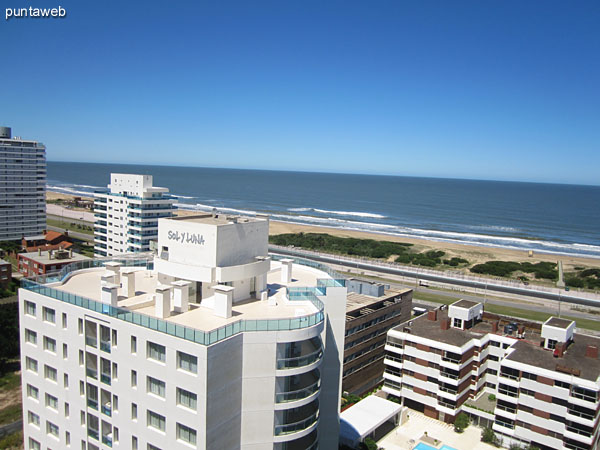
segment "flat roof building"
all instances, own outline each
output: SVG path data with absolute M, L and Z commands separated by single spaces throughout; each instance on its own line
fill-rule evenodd
M 94 229 L 94 252 L 96 256 L 111 256 L 134 252 L 150 251 L 150 241 L 157 238 L 159 218 L 169 217 L 173 215 L 174 201 L 168 194 L 168 188 L 154 187 L 152 175 L 119 174 L 113 173 L 107 190 L 95 192 L 94 211 L 95 220 Z
M 503 440 L 504 444 L 533 445 L 543 449 L 597 449 L 599 440 L 600 380 L 599 338 L 575 333 L 575 322 L 553 317 L 540 324 L 485 313 L 481 303 L 462 300 L 449 306 L 430 311 L 389 331 L 386 349 L 384 391 L 402 400 L 403 405 L 423 412 L 430 417 L 452 423 L 460 412 L 466 412 L 477 422 L 490 426 Z M 494 394 L 494 400 L 487 401 L 489 394 Z
M 11 135 L 11 127 L 0 127 L 0 241 L 13 240 L 19 240 L 25 235 L 33 235 L 40 234 L 46 227 L 46 206 L 45 201 L 46 179 L 46 165 L 45 146 L 37 141 L 25 140 Z
M 102 448 L 149 449 L 337 449 L 346 299 L 345 280 L 334 279 L 326 267 L 268 255 L 268 219 L 217 215 L 201 215 L 182 218 L 161 218 L 158 222 L 158 254 L 134 254 L 84 261 L 62 272 L 59 280 L 25 279 L 20 294 L 24 432 L 26 443 L 64 448 L 69 445 L 84 446 L 89 450 Z
M 59 271 L 64 267 L 72 263 L 81 261 L 90 260 L 90 258 L 80 254 L 74 253 L 71 249 L 67 250 L 63 249 L 42 251 L 40 247 L 38 251 L 19 253 L 17 257 L 19 272 L 26 276 L 42 275 Z

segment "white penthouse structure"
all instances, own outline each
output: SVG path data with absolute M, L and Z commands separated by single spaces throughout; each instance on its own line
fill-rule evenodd
M 94 251 L 96 256 L 111 256 L 134 252 L 150 251 L 150 241 L 157 239 L 158 227 L 158 219 L 172 216 L 173 210 L 173 199 L 168 196 L 168 188 L 153 187 L 153 177 L 149 175 L 111 174 L 111 182 L 108 186 L 108 190 L 95 193 L 94 211 L 95 215 L 95 226 Z
M 520 319 L 503 318 L 503 327 L 498 316 L 485 315 L 482 303 L 461 300 L 447 307 L 431 311 L 388 332 L 384 391 L 402 400 L 404 405 L 451 424 L 459 413 L 465 412 L 478 422 L 492 427 L 505 444 L 533 445 L 543 450 L 556 449 L 590 450 L 599 447 L 600 399 L 600 361 L 598 357 L 599 338 L 574 333 L 575 321 L 551 317 L 542 325 L 531 323 L 516 323 Z M 489 401 L 488 394 L 494 394 L 495 399 Z
M 5 127 L 0 127 L 0 241 L 21 239 L 24 235 L 40 235 L 46 228 L 46 208 L 45 204 L 46 172 L 45 146 L 39 142 L 28 140 L 24 140 L 19 137 L 11 138 L 11 128 Z
M 77 263 L 54 278 L 33 278 L 25 280 L 19 294 L 20 304 L 24 432 L 26 448 L 136 449 L 153 450 L 216 449 L 337 450 L 346 300 L 345 281 L 332 278 L 324 266 L 268 256 L 268 219 L 209 215 L 159 219 L 158 255 L 130 255 Z

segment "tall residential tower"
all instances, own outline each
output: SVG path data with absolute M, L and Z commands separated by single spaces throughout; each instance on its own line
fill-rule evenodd
M 153 187 L 153 179 L 152 175 L 111 174 L 111 182 L 108 186 L 108 190 L 95 193 L 95 226 L 94 251 L 96 256 L 110 256 L 134 252 L 141 252 L 150 250 L 150 240 L 156 240 L 158 232 L 158 219 L 173 216 L 173 199 L 168 196 L 168 188 Z
M 40 235 L 46 227 L 46 216 L 45 201 L 46 169 L 45 146 L 38 142 L 30 140 L 24 140 L 19 137 L 11 138 L 11 128 L 5 127 L 0 127 L 0 241 L 21 239 L 25 236 Z

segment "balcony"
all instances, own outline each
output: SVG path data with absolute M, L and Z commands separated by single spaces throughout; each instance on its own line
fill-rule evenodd
M 100 344 L 100 350 L 105 352 L 110 353 L 111 351 L 111 345 L 110 341 L 102 341 L 101 339 Z
M 319 417 L 319 412 L 318 410 L 307 418 L 300 421 L 288 424 L 278 425 L 275 426 L 275 435 L 277 436 L 294 433 L 305 430 L 309 428 L 316 423 Z
M 88 398 L 87 401 L 87 406 L 93 409 L 98 410 L 98 401 L 94 399 L 90 398 Z
M 96 440 L 99 440 L 99 430 L 88 427 L 88 436 L 91 437 Z
M 300 400 L 306 398 L 319 391 L 321 382 L 319 378 L 317 381 L 310 385 L 301 389 L 286 392 L 276 393 L 276 403 L 283 403 L 295 401 Z
M 320 348 L 315 351 L 307 355 L 303 356 L 288 358 L 282 358 L 277 360 L 277 370 L 285 369 L 289 369 L 302 367 L 310 365 L 322 358 L 323 352 L 322 348 Z
M 97 370 L 90 367 L 87 367 L 86 369 L 86 373 L 87 377 L 98 380 L 98 374 Z
M 111 375 L 106 373 L 101 373 L 101 376 L 100 381 L 105 384 L 110 385 L 111 385 Z

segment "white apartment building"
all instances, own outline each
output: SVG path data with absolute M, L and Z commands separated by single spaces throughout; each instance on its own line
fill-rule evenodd
M 5 127 L 0 127 L 0 241 L 20 239 L 24 236 L 39 235 L 46 229 L 46 209 L 45 200 L 46 178 L 46 169 L 45 146 L 39 142 L 28 140 L 24 140 L 19 137 L 11 137 L 11 128 Z
M 503 318 L 504 327 L 497 316 L 485 314 L 482 303 L 462 300 L 409 321 L 388 332 L 383 391 L 401 399 L 404 406 L 420 411 L 433 418 L 452 423 L 460 412 L 468 413 L 475 421 L 491 426 L 506 446 L 513 444 L 533 445 L 543 450 L 554 449 L 590 450 L 599 448 L 600 398 L 600 362 L 598 358 L 599 338 L 574 333 L 574 321 L 551 317 L 544 324 L 524 323 L 518 319 Z M 495 394 L 495 401 L 485 401 L 490 394 Z
M 150 241 L 157 238 L 159 218 L 169 217 L 173 215 L 173 199 L 168 196 L 168 188 L 153 187 L 153 177 L 149 175 L 111 174 L 111 181 L 106 191 L 96 192 L 94 205 L 95 225 L 94 252 L 96 256 L 111 256 L 126 253 L 150 251 Z
M 25 279 L 19 292 L 21 335 L 24 435 L 26 449 L 128 449 L 141 450 L 214 449 L 281 450 L 310 449 L 337 450 L 346 300 L 345 280 L 333 279 L 327 268 L 311 262 L 268 256 L 268 219 L 205 214 L 197 216 L 159 219 L 158 254 L 133 254 L 76 263 L 55 276 Z

